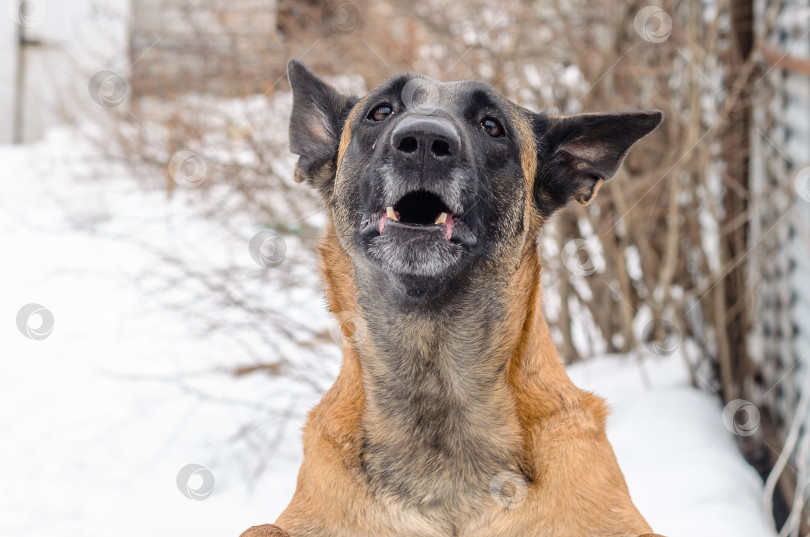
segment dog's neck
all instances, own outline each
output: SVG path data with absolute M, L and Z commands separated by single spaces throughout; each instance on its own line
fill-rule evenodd
M 505 333 L 502 320 L 507 306 L 491 281 L 484 286 L 475 274 L 452 285 L 460 286 L 446 304 L 437 305 L 434 298 L 423 307 L 411 304 L 405 307 L 388 274 L 365 274 L 359 279 L 367 285 L 360 292 L 359 301 L 368 330 L 368 344 L 359 348 L 367 406 L 364 415 L 364 464 L 373 484 L 400 497 L 411 498 L 423 508 L 455 505 L 463 499 L 470 500 L 487 490 L 487 482 L 503 471 L 519 472 L 520 437 L 514 401 L 510 394 L 504 373 L 510 353 L 503 345 L 515 346 L 515 335 Z
M 569 395 L 570 385 L 551 342 L 540 308 L 540 272 L 535 245 L 528 246 L 517 267 L 494 277 L 491 271 L 472 271 L 443 307 L 404 307 L 385 275 L 360 269 L 338 256 L 326 242 L 322 248 L 327 288 L 333 312 L 360 312 L 364 324 L 344 349 L 344 368 L 333 390 L 348 392 L 362 389 L 362 404 L 346 411 L 359 413 L 353 424 L 332 422 L 333 432 L 351 444 L 360 466 L 376 489 L 423 508 L 470 510 L 488 498 L 491 482 L 506 471 L 532 479 L 529 424 L 540 414 L 551 414 Z M 363 287 L 347 292 L 347 282 L 363 281 Z

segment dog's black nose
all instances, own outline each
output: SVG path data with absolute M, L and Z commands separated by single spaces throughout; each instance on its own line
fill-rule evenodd
M 455 159 L 460 147 L 460 137 L 454 125 L 447 119 L 431 116 L 410 116 L 403 119 L 394 129 L 391 136 L 391 142 L 396 154 L 405 159 L 418 163 L 447 163 Z

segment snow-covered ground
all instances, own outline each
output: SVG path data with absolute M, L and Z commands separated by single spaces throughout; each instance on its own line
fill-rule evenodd
M 250 525 L 273 521 L 293 493 L 301 451 L 298 430 L 307 409 L 317 401 L 316 389 L 260 374 L 231 377 L 227 369 L 256 362 L 239 340 L 253 339 L 248 327 L 234 337 L 194 326 L 211 315 L 211 311 L 180 315 L 166 306 L 164 293 L 151 292 L 143 279 L 162 269 L 162 260 L 143 245 L 199 259 L 203 271 L 208 257 L 244 263 L 245 270 L 257 270 L 244 243 L 235 244 L 212 223 L 199 220 L 184 202 L 182 192 L 170 201 L 160 192 L 145 192 L 128 179 L 92 161 L 70 131 L 60 131 L 38 144 L 21 147 L 0 146 L 0 385 L 0 536 L 70 537 L 168 535 L 235 536 Z M 645 358 L 642 366 L 628 358 L 606 357 L 570 368 L 575 383 L 605 396 L 613 409 L 608 431 L 636 503 L 655 529 L 668 537 L 765 537 L 774 535 L 761 503 L 762 482 L 737 452 L 732 434 L 722 424 L 720 403 L 708 394 L 691 388 L 682 362 L 676 356 Z M 40 303 L 54 315 L 54 331 L 42 341 L 23 337 L 15 321 L 21 306 Z M 192 501 L 178 490 L 177 473 L 188 464 L 204 465 L 216 479 L 212 494 L 203 501 Z M 319 290 L 304 287 L 292 297 L 257 289 L 261 300 L 310 305 L 308 323 L 327 323 Z M 75 177 L 77 169 L 101 180 Z M 201 485 L 197 474 L 190 486 Z

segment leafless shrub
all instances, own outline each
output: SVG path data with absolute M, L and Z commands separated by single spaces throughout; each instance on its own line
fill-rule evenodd
M 148 41 L 133 58 L 128 107 L 111 107 L 107 127 L 98 130 L 98 142 L 115 158 L 128 164 L 147 185 L 173 195 L 180 189 L 200 214 L 219 223 L 247 246 L 251 231 L 270 229 L 298 245 L 313 247 L 323 220 L 320 202 L 310 190 L 291 183 L 293 158 L 287 152 L 288 99 L 283 67 L 290 56 L 302 58 L 322 74 L 343 76 L 343 88 L 358 93 L 398 72 L 414 70 L 442 79 L 482 79 L 526 107 L 555 114 L 632 109 L 662 109 L 666 119 L 662 126 L 633 150 L 620 171 L 589 207 L 570 207 L 555 218 L 537 242 L 543 254 L 546 315 L 564 359 L 569 363 L 602 352 L 682 354 L 694 373 L 694 383 L 733 398 L 746 363 L 745 336 L 751 299 L 747 283 L 745 236 L 751 212 L 744 169 L 748 151 L 744 136 L 751 103 L 750 84 L 757 65 L 748 56 L 731 58 L 745 32 L 732 24 L 730 3 L 666 2 L 659 9 L 638 1 L 503 2 L 484 0 L 405 3 L 353 1 L 341 2 L 279 0 L 269 17 L 267 4 L 241 1 L 236 9 L 220 0 L 207 0 L 160 46 Z M 261 344 L 272 350 L 281 338 L 303 348 L 317 349 L 325 341 L 324 332 L 289 322 L 279 304 L 251 299 L 251 285 L 297 286 L 304 280 L 286 281 L 280 271 L 240 281 L 240 268 L 228 265 L 215 272 L 196 270 L 170 254 L 163 261 L 173 271 L 161 283 L 167 287 L 195 283 L 211 308 L 241 310 L 240 320 L 266 336 Z M 236 373 L 309 371 L 316 353 L 269 360 L 263 348 L 253 350 L 256 360 Z M 315 257 L 303 250 L 288 262 L 312 269 Z M 251 32 L 252 20 L 272 20 L 268 32 Z M 206 328 L 226 330 L 242 327 L 219 320 Z

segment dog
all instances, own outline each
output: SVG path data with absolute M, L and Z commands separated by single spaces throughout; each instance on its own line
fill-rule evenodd
M 584 114 L 562 117 L 528 111 L 479 81 L 442 82 L 412 73 L 395 77 L 362 98 L 341 94 L 296 59 L 287 66 L 293 99 L 290 127 L 290 151 L 299 156 L 293 177 L 319 191 L 330 217 L 319 252 L 329 308 L 342 323 L 344 360 L 337 380 L 310 414 L 303 433 L 304 457 L 293 498 L 276 523 L 249 528 L 242 537 L 519 537 L 650 537 L 653 532 L 634 504 L 605 432 L 607 405 L 598 397 L 575 387 L 565 373 L 541 311 L 541 267 L 536 240 L 540 229 L 553 213 L 573 200 L 585 205 L 594 199 L 601 184 L 614 175 L 631 146 L 661 123 L 661 111 Z

